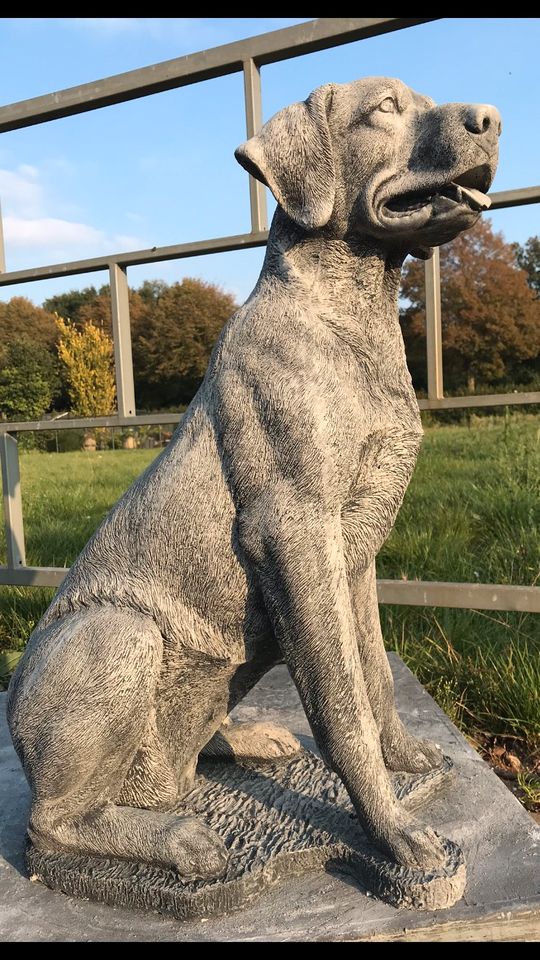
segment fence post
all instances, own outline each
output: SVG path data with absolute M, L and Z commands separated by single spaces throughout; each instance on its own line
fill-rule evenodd
M 262 125 L 262 103 L 260 69 L 253 59 L 247 59 L 243 64 L 245 106 L 246 120 L 246 130 L 248 138 L 252 137 L 259 131 Z M 268 229 L 266 195 L 264 185 L 250 175 L 249 179 L 251 222 L 252 232 L 258 233 Z
M 435 247 L 431 258 L 425 261 L 426 328 L 428 399 L 442 399 L 444 395 L 443 380 L 442 336 L 441 315 L 440 272 L 440 261 L 439 248 Z
M 0 436 L 0 459 L 2 479 L 4 517 L 7 553 L 7 568 L 16 568 L 26 565 L 23 517 L 18 450 L 17 440 L 11 435 L 3 432 Z
M 129 307 L 129 294 L 126 269 L 114 261 L 109 268 L 113 334 L 118 413 L 124 417 L 136 416 Z

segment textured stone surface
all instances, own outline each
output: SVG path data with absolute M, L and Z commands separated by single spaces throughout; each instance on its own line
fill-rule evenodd
M 396 657 L 391 656 L 398 706 L 407 726 L 416 736 L 432 736 L 455 762 L 457 779 L 448 794 L 441 794 L 428 806 L 430 822 L 460 844 L 468 861 L 468 879 L 464 899 L 450 910 L 438 913 L 399 911 L 370 897 L 350 876 L 318 872 L 287 880 L 246 910 L 215 921 L 182 922 L 152 914 L 72 899 L 27 880 L 24 874 L 24 828 L 30 799 L 27 786 L 3 724 L 0 749 L 1 858 L 0 863 L 0 939 L 19 941 L 175 941 L 352 939 L 397 935 L 404 929 L 435 932 L 442 923 L 445 931 L 466 927 L 471 937 L 478 922 L 483 938 L 489 937 L 489 917 L 493 917 L 498 936 L 512 938 L 512 930 L 524 922 L 529 936 L 539 929 L 535 917 L 540 917 L 540 830 Z M 266 676 L 235 713 L 243 721 L 264 720 L 287 725 L 309 750 L 315 747 L 297 695 L 284 667 L 278 667 Z

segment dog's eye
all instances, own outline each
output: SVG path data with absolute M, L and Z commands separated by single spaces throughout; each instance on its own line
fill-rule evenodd
M 377 109 L 382 112 L 387 113 L 392 113 L 397 112 L 397 104 L 393 97 L 387 97 L 380 103 Z

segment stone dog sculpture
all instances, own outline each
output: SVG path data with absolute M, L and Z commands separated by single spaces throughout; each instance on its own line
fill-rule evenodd
M 285 658 L 325 762 L 341 777 L 368 837 L 393 863 L 432 870 L 444 860 L 443 838 L 408 814 L 395 797 L 388 770 L 423 772 L 442 762 L 438 747 L 408 735 L 395 710 L 392 682 L 379 626 L 374 559 L 393 525 L 414 466 L 423 432 L 406 362 L 396 308 L 400 270 L 406 254 L 429 257 L 429 248 L 449 241 L 477 221 L 496 168 L 500 119 L 495 107 L 452 103 L 440 106 L 394 79 L 371 78 L 317 88 L 306 101 L 284 108 L 235 153 L 244 168 L 269 187 L 278 203 L 261 276 L 250 298 L 227 323 L 213 351 L 205 379 L 169 446 L 120 499 L 82 552 L 32 636 L 10 687 L 9 725 L 33 793 L 28 835 L 36 848 L 171 866 L 184 878 L 217 876 L 225 869 L 227 853 L 218 835 L 201 821 L 169 812 L 191 786 L 201 751 L 272 757 L 294 753 L 298 746 L 292 735 L 276 727 L 225 725 L 228 712 L 275 662 Z

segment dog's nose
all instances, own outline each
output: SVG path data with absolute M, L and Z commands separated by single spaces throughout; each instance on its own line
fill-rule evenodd
M 464 119 L 464 125 L 468 132 L 473 134 L 480 135 L 488 134 L 500 136 L 502 128 L 502 124 L 501 117 L 498 110 L 494 106 L 483 104 L 474 104 L 467 107 Z

